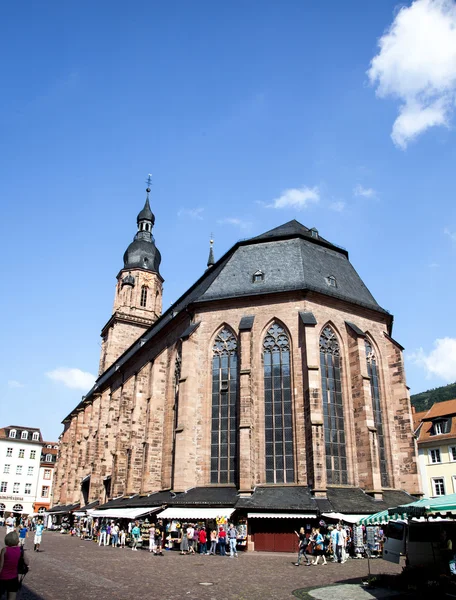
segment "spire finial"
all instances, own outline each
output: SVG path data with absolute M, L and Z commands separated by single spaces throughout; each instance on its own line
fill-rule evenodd
M 211 232 L 210 241 L 210 248 L 208 260 L 207 265 L 208 268 L 212 267 L 215 263 L 213 251 L 213 245 L 214 241 L 213 239 L 213 235 Z
M 147 185 L 146 191 L 147 193 L 147 199 L 149 199 L 149 194 L 151 190 L 152 173 L 151 175 L 149 172 L 148 177 L 146 181 Z

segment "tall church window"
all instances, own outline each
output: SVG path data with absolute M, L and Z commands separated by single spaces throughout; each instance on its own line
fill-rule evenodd
M 212 418 L 211 441 L 211 483 L 235 483 L 237 454 L 237 407 L 238 385 L 238 368 L 237 341 L 234 335 L 228 328 L 224 327 L 216 337 L 213 347 L 212 370 Z
M 379 456 L 381 483 L 383 487 L 389 487 L 389 481 L 385 443 L 385 436 L 380 397 L 380 388 L 376 355 L 370 342 L 366 338 L 365 345 L 368 374 L 370 378 L 370 385 L 373 411 L 374 423 L 377 430 L 377 437 Z
M 181 376 L 182 354 L 182 347 L 180 343 L 177 349 L 174 367 L 173 387 L 174 399 L 173 431 L 173 442 L 172 465 L 172 487 L 174 487 L 174 479 L 176 468 L 175 464 L 176 458 L 176 440 L 177 430 L 179 423 L 179 388 Z
M 341 364 L 339 343 L 335 334 L 331 327 L 327 326 L 323 330 L 320 337 L 320 360 L 322 387 L 322 396 L 327 482 L 329 484 L 347 484 L 348 480 L 346 452 L 343 403 L 341 383 Z
M 263 342 L 265 407 L 265 439 L 266 483 L 293 483 L 295 479 L 294 470 L 294 456 L 290 360 L 290 343 L 289 338 L 283 327 L 275 322 L 268 330 Z
M 143 285 L 141 289 L 140 306 L 142 307 L 146 307 L 147 301 L 148 290 L 147 286 Z

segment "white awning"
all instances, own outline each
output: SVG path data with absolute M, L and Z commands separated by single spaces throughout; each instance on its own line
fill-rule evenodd
M 77 517 L 86 516 L 86 512 L 84 511 L 75 511 L 77 512 L 73 512 L 72 514 Z
M 160 518 L 171 519 L 178 519 L 182 520 L 189 519 L 201 520 L 210 519 L 215 519 L 218 517 L 224 517 L 228 518 L 231 516 L 235 509 L 231 507 L 225 508 L 192 508 L 186 507 L 182 508 L 174 507 L 169 507 L 158 515 Z
M 317 518 L 317 514 L 313 513 L 264 513 L 257 512 L 253 513 L 248 513 L 248 518 L 283 518 L 304 519 L 312 519 Z
M 103 510 L 97 509 L 88 510 L 87 512 L 90 516 L 100 518 L 106 517 L 107 518 L 120 518 L 135 519 L 140 516 L 154 512 L 156 512 L 161 509 L 160 505 L 159 507 L 149 507 L 127 508 L 121 508 L 115 509 L 115 508 Z
M 367 515 L 346 514 L 335 512 L 331 513 L 323 513 L 322 516 L 328 518 L 330 518 L 336 520 L 344 521 L 348 523 L 354 523 L 358 522 L 361 518 L 365 517 Z

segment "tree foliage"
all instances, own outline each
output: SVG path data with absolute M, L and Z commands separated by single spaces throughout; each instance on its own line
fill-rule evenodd
M 451 384 L 431 389 L 411 396 L 411 403 L 417 412 L 429 410 L 434 403 L 455 399 L 456 397 L 456 382 Z

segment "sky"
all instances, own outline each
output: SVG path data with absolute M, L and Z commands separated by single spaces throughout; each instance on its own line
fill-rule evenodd
M 454 317 L 456 237 L 455 181 L 456 147 L 456 6 L 454 0 L 373 1 L 248 0 L 221 3 L 205 0 L 62 2 L 4 2 L 0 9 L 0 244 L 4 263 L 0 302 L 3 318 L 0 349 L 0 425 L 40 426 L 45 439 L 56 440 L 62 430 L 61 421 L 90 388 L 98 368 L 101 329 L 111 315 L 116 280 L 125 250 L 136 232 L 136 215 L 144 204 L 147 174 L 152 173 L 151 205 L 156 217 L 154 236 L 162 257 L 161 272 L 165 280 L 163 305 L 166 310 L 205 270 L 211 233 L 217 259 L 238 240 L 257 235 L 294 218 L 332 242 L 349 249 L 351 261 L 380 305 L 394 314 L 393 336 L 404 346 L 408 386 L 415 393 L 456 380 L 456 321 Z

